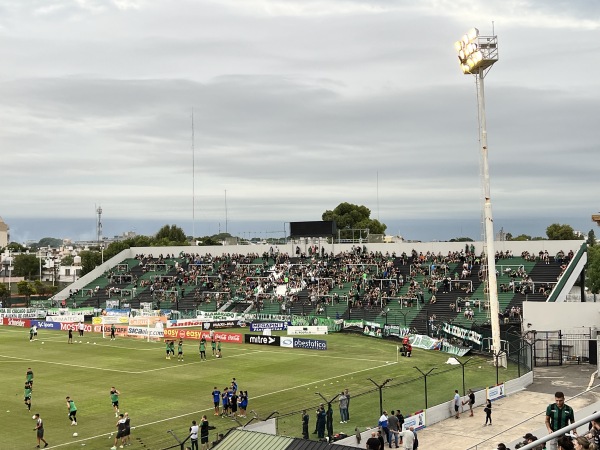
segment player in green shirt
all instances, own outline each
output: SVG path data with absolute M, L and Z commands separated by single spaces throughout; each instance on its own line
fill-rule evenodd
M 221 358 L 222 357 L 221 348 L 221 342 L 218 338 L 217 341 L 217 357 Z
M 165 342 L 166 358 L 166 359 L 170 359 L 170 341 L 166 340 Z
M 183 344 L 182 340 L 179 340 L 178 345 L 178 361 L 183 361 Z
M 206 340 L 203 336 L 200 341 L 199 347 L 200 359 L 202 360 L 206 360 Z
M 31 403 L 32 389 L 30 383 L 26 380 L 24 391 L 24 402 L 30 412 L 31 409 Z
M 71 425 L 77 425 L 76 412 L 77 414 L 77 408 L 73 400 L 68 396 L 67 395 L 66 400 L 67 406 L 69 414 L 68 416 L 71 421 Z
M 172 357 L 173 356 L 174 358 L 175 354 L 175 344 L 173 340 L 171 340 L 169 344 L 169 349 Z
M 216 342 L 214 338 L 211 340 L 211 344 L 212 352 L 213 356 L 216 356 L 217 352 L 216 351 Z
M 33 384 L 33 380 L 34 376 L 33 372 L 31 368 L 28 368 L 26 374 L 26 383 L 27 381 L 30 385 L 32 390 Z
M 119 417 L 119 398 L 120 392 L 113 386 L 111 389 L 110 394 L 111 402 L 115 411 L 115 417 Z

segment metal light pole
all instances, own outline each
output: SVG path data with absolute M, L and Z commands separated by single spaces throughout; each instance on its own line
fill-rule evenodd
M 419 368 L 415 366 L 412 367 L 416 369 L 417 370 L 423 375 L 424 379 L 424 385 L 425 405 L 425 409 L 429 408 L 428 407 L 427 382 L 427 376 L 434 370 L 438 368 L 434 367 L 427 372 L 426 373 L 424 372 Z
M 498 47 L 497 36 L 480 36 L 478 28 L 473 28 L 458 41 L 454 44 L 460 61 L 460 66 L 464 74 L 476 76 L 479 122 L 479 134 L 481 149 L 481 165 L 483 180 L 485 236 L 487 263 L 488 296 L 490 307 L 492 335 L 492 352 L 500 352 L 500 336 L 499 307 L 496 272 L 493 221 L 490 188 L 487 137 L 484 88 L 484 77 L 492 66 L 498 59 Z M 506 363 L 506 357 L 495 361 L 505 367 Z
M 385 380 L 382 384 L 379 384 L 369 377 L 368 379 L 378 388 L 379 392 L 380 414 L 383 412 L 382 399 L 382 390 L 385 385 L 391 381 L 392 381 L 392 377 Z

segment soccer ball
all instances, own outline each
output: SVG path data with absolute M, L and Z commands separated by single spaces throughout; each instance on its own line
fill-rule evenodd
M 41 343 L 44 344 L 44 342 Z
M 73 437 L 77 437 L 78 435 L 77 431 L 76 433 L 75 431 L 73 434 Z
M 32 419 L 35 420 L 36 418 L 35 414 L 34 416 L 33 414 Z
M 216 355 L 216 358 L 220 358 L 220 355 Z

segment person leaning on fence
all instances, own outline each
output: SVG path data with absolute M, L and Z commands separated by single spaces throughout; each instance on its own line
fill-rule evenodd
M 558 390 L 555 394 L 555 402 L 548 405 L 546 412 L 545 423 L 549 434 L 557 431 L 565 427 L 570 423 L 575 423 L 573 409 L 565 403 L 564 393 Z M 555 438 L 548 441 L 546 448 L 549 450 L 556 450 L 558 445 L 557 439 Z

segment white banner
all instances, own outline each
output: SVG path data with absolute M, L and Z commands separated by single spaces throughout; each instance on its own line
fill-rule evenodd
M 166 323 L 167 328 L 175 328 L 196 327 L 201 327 L 202 325 L 202 321 L 198 319 L 180 319 L 176 320 L 168 320 Z
M 22 318 L 45 318 L 47 314 L 46 310 L 34 308 L 0 308 L 0 317 L 4 317 L 11 318 L 9 317 Z
M 287 335 L 324 335 L 328 334 L 328 326 L 287 326 Z
M 72 315 L 48 316 L 46 317 L 46 321 L 49 322 L 79 322 L 84 320 L 83 316 L 74 314 Z
M 164 337 L 164 333 L 163 329 L 152 328 L 142 327 L 128 326 L 127 333 L 129 336 L 140 337 L 162 338 Z

